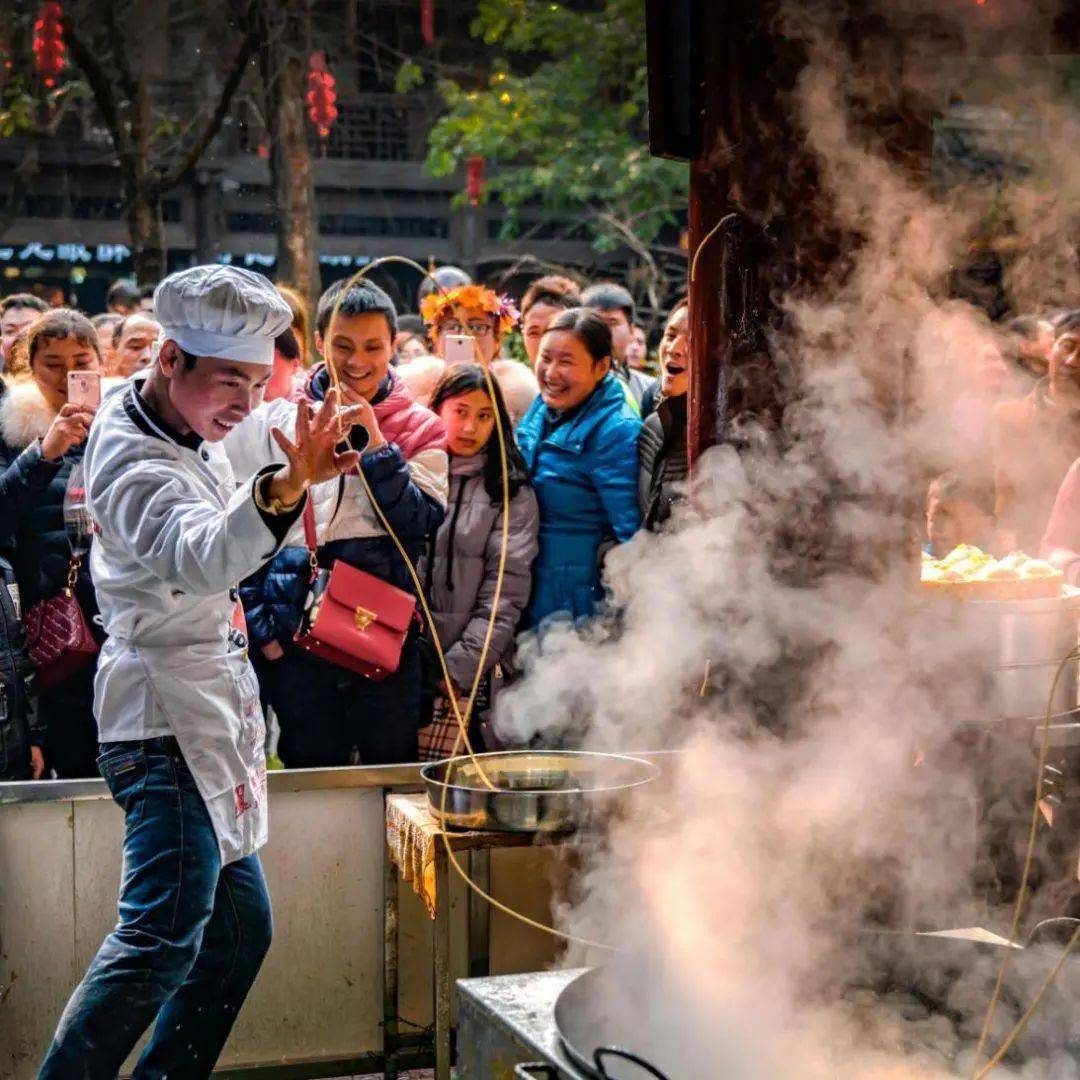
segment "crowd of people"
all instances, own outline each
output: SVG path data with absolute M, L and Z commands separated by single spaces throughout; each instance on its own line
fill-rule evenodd
M 457 731 L 450 698 L 468 699 L 484 656 L 472 732 L 475 747 L 492 737 L 483 722 L 499 686 L 513 676 L 516 638 L 556 621 L 589 619 L 603 602 L 602 566 L 609 547 L 668 523 L 686 478 L 686 399 L 689 377 L 688 308 L 683 300 L 668 314 L 658 346 L 659 378 L 650 375 L 646 341 L 630 292 L 612 281 L 584 287 L 564 276 L 534 280 L 517 304 L 452 267 L 442 267 L 421 288 L 418 313 L 399 312 L 385 290 L 367 279 L 330 286 L 310 313 L 302 297 L 282 285 L 277 292 L 292 312 L 292 326 L 275 336 L 272 371 L 248 405 L 221 417 L 223 444 L 237 476 L 253 475 L 278 452 L 269 431 L 296 423 L 296 409 L 334 397 L 361 417 L 347 439 L 360 460 L 353 471 L 311 489 L 311 526 L 297 522 L 277 555 L 237 586 L 238 620 L 259 681 L 258 692 L 279 733 L 272 749 L 285 767 L 389 763 L 445 756 Z M 168 320 L 152 289 L 118 281 L 108 293 L 108 311 L 92 316 L 18 292 L 0 301 L 0 574 L 4 576 L 0 688 L 0 779 L 78 778 L 98 775 L 94 683 L 103 632 L 89 554 L 96 527 L 85 509 L 82 455 L 101 402 L 142 385 L 156 365 L 170 363 Z M 422 588 L 433 622 L 412 621 L 394 673 L 372 679 L 303 648 L 298 641 L 310 600 L 313 558 L 324 569 L 342 563 L 410 595 Z M 78 372 L 97 376 L 98 396 L 77 394 Z M 503 560 L 504 506 L 508 506 L 507 545 Z M 483 648 L 497 596 L 493 634 Z
M 302 401 L 318 404 L 334 389 L 344 404 L 367 410 L 349 440 L 361 456 L 359 469 L 315 491 L 315 558 L 323 568 L 340 561 L 409 594 L 422 587 L 433 625 L 415 621 L 393 675 L 376 681 L 310 653 L 296 643 L 309 597 L 311 538 L 297 525 L 279 554 L 236 588 L 263 705 L 276 720 L 275 754 L 285 768 L 395 762 L 443 756 L 457 733 L 450 698 L 468 699 L 484 654 L 471 736 L 477 746 L 492 736 L 483 721 L 499 687 L 514 676 L 515 642 L 553 620 L 587 621 L 603 602 L 602 569 L 606 551 L 639 531 L 664 529 L 685 490 L 690 311 L 684 299 L 669 310 L 658 343 L 659 378 L 650 375 L 644 337 L 630 292 L 612 281 L 587 286 L 555 274 L 532 281 L 517 304 L 454 267 L 442 267 L 420 289 L 418 312 L 399 312 L 387 293 L 369 280 L 331 285 L 311 311 L 297 292 L 278 285 L 293 324 L 275 337 L 273 369 L 253 408 L 282 420 Z M 3 577 L 0 664 L 0 779 L 97 776 L 93 676 L 103 636 L 89 560 L 94 525 L 80 510 L 83 452 L 98 403 L 68 399 L 72 372 L 100 375 L 99 401 L 145 379 L 167 337 L 152 289 L 118 281 L 108 293 L 108 311 L 92 316 L 18 292 L 0 301 L 0 568 Z M 948 394 L 949 470 L 933 477 L 926 499 L 926 551 L 940 558 L 963 542 L 1000 555 L 1016 550 L 1046 558 L 1080 584 L 1080 310 L 1017 318 L 954 367 L 961 383 Z M 238 422 L 225 443 L 240 475 L 272 456 L 265 425 Z M 505 562 L 502 556 L 504 499 L 510 508 Z M 483 649 L 497 593 L 493 634 Z

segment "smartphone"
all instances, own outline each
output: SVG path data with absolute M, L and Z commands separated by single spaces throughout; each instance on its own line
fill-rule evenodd
M 447 366 L 458 364 L 473 364 L 478 362 L 475 346 L 475 338 L 471 336 L 447 334 L 444 338 L 444 360 Z
M 69 371 L 68 376 L 68 402 L 74 405 L 87 407 L 96 410 L 100 404 L 101 396 L 101 377 L 99 372 L 93 371 Z

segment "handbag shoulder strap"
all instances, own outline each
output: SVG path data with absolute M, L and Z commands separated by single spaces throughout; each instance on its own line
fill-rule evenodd
M 309 488 L 307 494 L 307 500 L 302 515 L 303 526 L 306 545 L 313 554 L 317 551 L 318 544 L 314 505 L 313 489 Z M 340 509 L 344 495 L 344 475 L 338 477 L 338 492 L 334 510 L 330 519 L 330 525 L 335 520 Z
M 310 570 L 310 580 L 313 584 L 318 577 L 319 568 L 317 551 L 318 547 L 313 495 L 309 486 L 302 515 L 305 543 L 308 549 L 308 558 Z
M 302 514 L 305 543 L 312 555 L 316 554 L 318 545 L 313 497 L 310 487 Z
M 401 542 L 392 528 L 370 485 L 362 467 L 358 465 L 354 471 L 367 495 L 378 519 L 405 563 L 406 569 L 416 583 L 415 570 Z M 310 487 L 302 515 L 305 541 L 309 554 L 313 578 L 318 574 L 317 552 L 318 543 L 314 505 Z M 338 502 L 334 512 L 335 517 L 340 507 L 344 492 L 344 475 L 340 481 Z

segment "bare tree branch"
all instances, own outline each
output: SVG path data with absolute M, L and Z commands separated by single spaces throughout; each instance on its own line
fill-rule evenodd
M 475 69 L 461 66 L 444 64 L 426 56 L 409 54 L 390 45 L 376 36 L 357 30 L 356 35 L 357 40 L 367 44 L 363 51 L 377 63 L 381 52 L 386 53 L 400 62 L 408 61 L 414 63 L 423 70 L 438 77 L 458 77 L 470 80 L 475 80 L 477 73 Z
M 167 191 L 181 182 L 196 166 L 209 145 L 218 132 L 228 112 L 235 94 L 246 72 L 247 67 L 255 52 L 257 41 L 257 23 L 249 10 L 248 19 L 248 29 L 223 87 L 216 107 L 184 159 L 170 172 L 164 173 L 159 181 L 158 191 Z
M 70 85 L 65 92 L 61 92 L 57 94 L 55 99 L 57 103 L 48 120 L 40 129 L 42 135 L 49 138 L 56 134 L 64 118 L 77 103 L 78 99 L 76 95 L 70 91 Z
M 120 115 L 109 75 L 95 53 L 81 37 L 73 20 L 65 26 L 65 39 L 74 63 L 83 73 L 91 90 L 100 113 L 111 135 L 122 169 L 133 176 L 135 148 L 128 129 Z
M 584 277 L 579 267 L 541 258 L 530 253 L 510 253 L 503 255 L 493 255 L 485 258 L 485 263 L 491 264 L 502 263 L 508 264 L 498 275 L 495 280 L 501 285 L 505 285 L 510 279 L 526 268 L 538 270 L 544 273 L 558 274 L 573 279 L 580 279 Z
M 32 129 L 27 136 L 23 159 L 14 171 L 14 178 L 6 203 L 4 213 L 0 220 L 0 238 L 4 235 L 21 213 L 32 177 L 38 172 L 39 165 L 38 144 L 40 135 L 38 131 Z
M 652 251 L 633 231 L 633 230 L 614 214 L 607 211 L 602 211 L 597 214 L 599 219 L 621 238 L 626 247 L 639 258 L 646 276 L 646 291 L 651 306 L 654 311 L 660 307 L 659 289 L 664 280 L 662 272 Z
M 112 0 L 107 0 L 104 4 L 104 22 L 107 32 L 110 50 L 118 72 L 121 90 L 133 107 L 138 99 L 139 88 L 129 63 L 124 38 L 116 17 L 118 4 Z

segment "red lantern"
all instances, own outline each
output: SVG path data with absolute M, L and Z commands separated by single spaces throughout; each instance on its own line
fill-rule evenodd
M 58 0 L 47 0 L 41 7 L 34 25 L 33 48 L 35 70 L 42 76 L 45 87 L 53 87 L 66 62 L 65 57 L 66 48 L 63 37 L 62 9 Z
M 335 80 L 328 70 L 324 53 L 320 51 L 312 52 L 309 62 L 308 87 L 306 96 L 309 118 L 315 126 L 321 138 L 325 140 L 329 135 L 330 130 L 338 115 L 336 104 Z
M 466 194 L 472 207 L 479 205 L 483 198 L 485 182 L 486 160 L 481 156 L 476 155 L 469 158 L 467 162 L 466 181 Z
M 6 86 L 13 69 L 13 61 L 9 42 L 4 35 L 4 31 L 0 29 L 0 87 Z
M 426 45 L 430 45 L 434 43 L 435 39 L 435 19 L 434 0 L 421 0 L 421 30 L 423 39 Z

